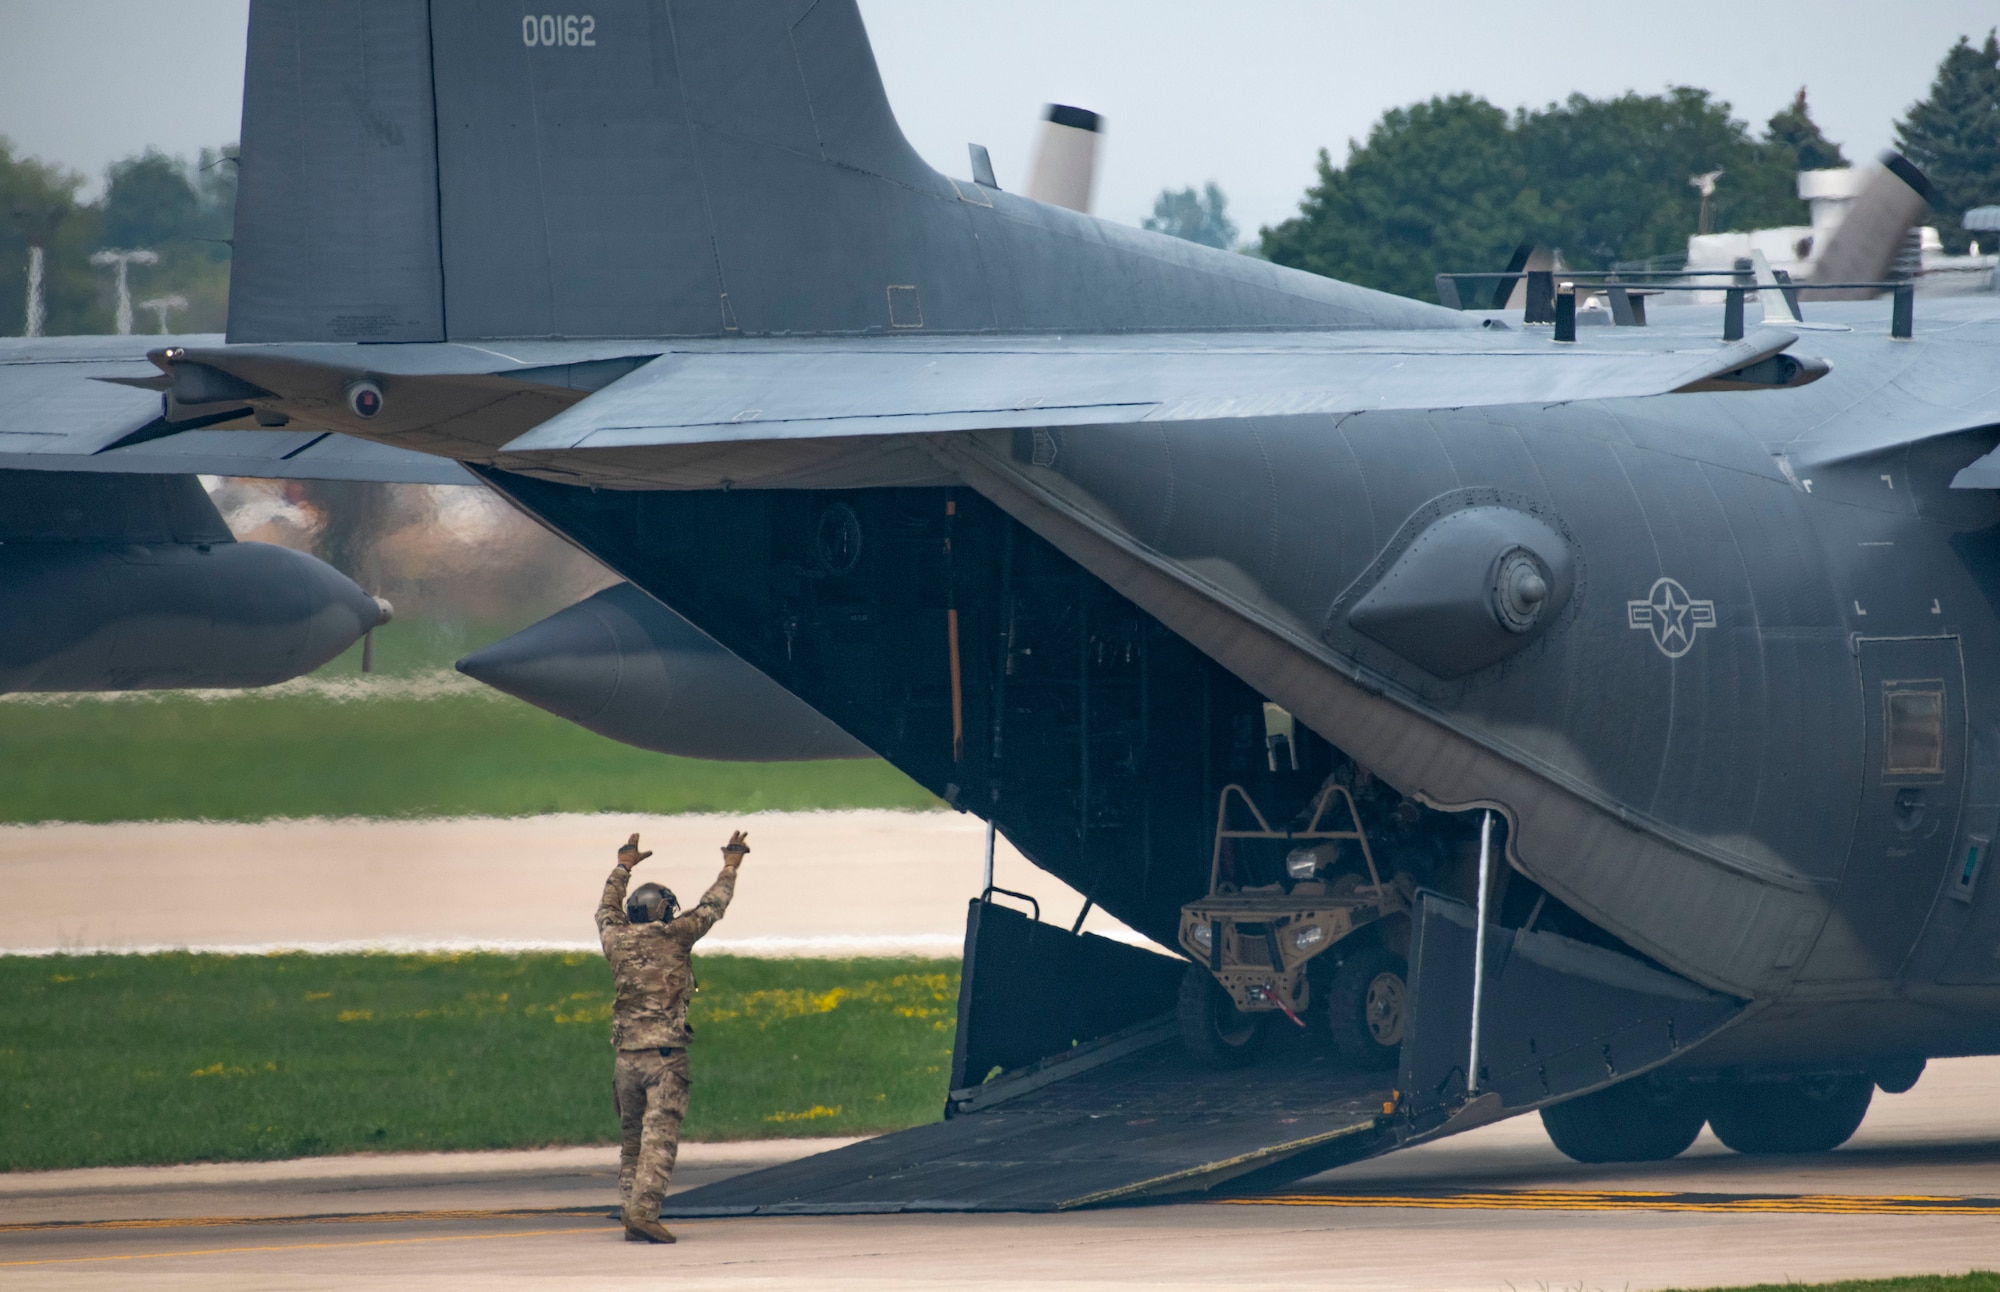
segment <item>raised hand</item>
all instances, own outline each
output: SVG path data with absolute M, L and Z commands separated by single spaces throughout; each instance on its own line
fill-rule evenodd
M 743 856 L 752 851 L 747 843 L 747 832 L 740 830 L 734 831 L 729 842 L 723 847 L 725 861 L 733 864 L 740 863 Z
M 630 869 L 654 854 L 650 851 L 641 851 L 639 847 L 640 836 L 636 831 L 618 851 L 618 862 Z

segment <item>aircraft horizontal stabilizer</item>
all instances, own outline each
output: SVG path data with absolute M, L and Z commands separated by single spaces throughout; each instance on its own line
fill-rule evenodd
M 148 351 L 165 345 L 220 346 L 221 336 L 185 337 L 77 337 L 0 341 L 0 470 L 158 474 L 207 474 L 268 478 L 361 480 L 397 483 L 472 484 L 474 479 L 454 461 L 311 427 L 245 430 L 223 428 L 257 425 L 241 401 L 186 411 L 169 422 L 161 394 L 166 378 L 147 358 Z
M 201 429 L 174 433 L 126 447 L 109 449 L 83 456 L 49 450 L 21 453 L 0 453 L 0 470 L 158 474 L 198 474 L 268 479 L 341 480 L 407 484 L 472 485 L 479 481 L 453 460 L 337 434 L 314 430 L 257 431 Z
M 1120 423 L 1549 403 L 1644 396 L 1707 387 L 1783 352 L 1797 334 L 1766 328 L 1731 344 L 1678 350 L 1642 349 L 1626 343 L 1563 347 L 1509 333 L 1376 335 L 1365 340 L 1322 333 L 1153 337 L 965 338 L 891 342 L 744 342 L 674 349 L 505 445 L 506 453 Z M 1825 368 L 1796 362 L 1770 384 L 1802 384 Z

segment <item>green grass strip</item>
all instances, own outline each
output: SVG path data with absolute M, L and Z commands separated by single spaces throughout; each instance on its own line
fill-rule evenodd
M 1699 1292 L 2000 1292 L 2000 1272 L 1973 1271 L 1962 1275 L 1937 1275 L 1909 1276 L 1875 1280 L 1856 1280 L 1808 1284 L 1795 1283 L 1746 1285 L 1741 1287 L 1704 1289 Z
M 783 764 L 718 763 L 668 757 L 624 746 L 520 702 L 486 692 L 436 694 L 429 698 L 341 699 L 327 694 L 294 692 L 209 699 L 170 693 L 156 698 L 0 701 L 0 823 L 141 821 L 175 819 L 242 821 L 310 817 L 521 816 L 560 812 L 674 813 L 868 808 L 925 809 L 939 806 L 932 796 L 888 764 L 874 760 Z
M 610 972 L 600 957 L 582 954 L 0 957 L 0 1170 L 278 1158 L 374 1150 L 464 1150 L 616 1142 L 609 1039 Z M 946 1094 L 958 982 L 957 961 L 879 959 L 786 961 L 698 956 L 701 990 L 694 1003 L 693 1098 L 685 1134 L 690 1140 L 874 1133 L 937 1120 Z

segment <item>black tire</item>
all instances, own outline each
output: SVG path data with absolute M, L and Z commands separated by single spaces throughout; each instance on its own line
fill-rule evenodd
M 1571 1159 L 1583 1163 L 1666 1161 L 1686 1150 L 1696 1139 L 1706 1119 L 1702 1102 L 1687 1088 L 1661 1087 L 1639 1078 L 1541 1109 L 1542 1124 L 1557 1148 Z
M 1341 1055 L 1365 1070 L 1392 1068 L 1398 1060 L 1407 1018 L 1407 965 L 1403 958 L 1379 946 L 1361 949 L 1346 957 L 1328 984 L 1326 1014 L 1334 1045 Z
M 1886 1061 L 1877 1064 L 1870 1074 L 1877 1089 L 1883 1093 L 1893 1095 L 1906 1093 L 1916 1085 L 1927 1067 L 1927 1060 L 1921 1056 Z
M 1718 1140 L 1736 1152 L 1755 1155 L 1828 1152 L 1846 1142 L 1860 1126 L 1872 1099 L 1874 1084 L 1866 1075 L 1853 1074 L 1761 1082 L 1730 1082 L 1717 1088 L 1710 1099 L 1708 1123 Z
M 1184 972 L 1178 995 L 1177 1012 L 1183 1046 L 1197 1062 L 1214 1069 L 1234 1069 L 1252 1062 L 1264 1039 L 1264 1015 L 1242 1013 L 1208 971 L 1191 963 Z

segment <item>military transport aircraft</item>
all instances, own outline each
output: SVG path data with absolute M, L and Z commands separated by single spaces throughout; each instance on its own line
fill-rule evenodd
M 1177 957 L 1113 943 L 1018 913 L 993 889 L 972 905 L 947 1120 L 677 1198 L 681 1212 L 1062 1207 L 1285 1177 L 1538 1108 L 1562 1149 L 1587 1161 L 1671 1158 L 1706 1124 L 1741 1152 L 1826 1150 L 1853 1132 L 1875 1091 L 1908 1089 L 1930 1056 L 2000 1052 L 2000 895 L 1983 875 L 2000 793 L 2000 298 L 1829 302 L 1733 286 L 1726 309 L 1655 307 L 1650 326 L 1581 327 L 1559 283 L 1551 322 L 1401 299 L 1124 227 L 932 170 L 891 117 L 854 0 L 608 0 L 573 15 L 463 0 L 253 0 L 229 336 L 0 342 L 0 681 L 15 689 L 251 683 L 312 667 L 380 617 L 362 590 L 298 557 L 244 556 L 190 473 L 482 482 L 630 580 L 464 662 L 467 671 L 634 744 L 747 759 L 878 753 Z M 1845 262 L 1877 280 L 1920 204 L 1921 176 L 1893 164 Z

